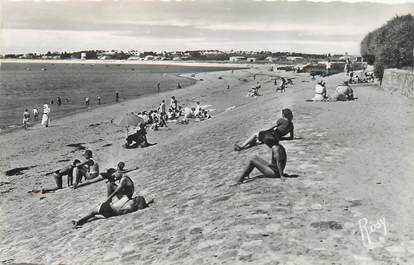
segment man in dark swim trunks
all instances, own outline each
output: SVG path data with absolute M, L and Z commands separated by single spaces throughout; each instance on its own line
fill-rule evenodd
M 107 200 L 104 202 L 111 202 L 113 197 L 117 196 L 118 199 L 122 198 L 123 196 L 127 196 L 128 199 L 131 199 L 133 195 L 134 191 L 134 184 L 130 177 L 125 174 L 128 172 L 133 170 L 124 170 L 125 164 L 124 162 L 119 162 L 117 166 L 117 171 L 113 174 L 113 178 L 110 179 L 107 185 Z M 119 181 L 118 185 L 114 182 Z
M 247 178 L 254 168 L 256 168 L 267 177 L 272 178 L 280 177 L 283 182 L 285 181 L 284 170 L 286 165 L 287 159 L 286 151 L 284 147 L 280 144 L 278 138 L 273 137 L 269 135 L 266 135 L 263 140 L 263 141 L 268 147 L 272 149 L 272 156 L 270 164 L 263 159 L 257 156 L 253 157 L 239 179 L 238 179 L 237 183 L 240 184 Z
M 49 189 L 42 189 L 41 192 L 42 193 L 52 192 L 63 188 L 63 176 L 67 175 L 67 186 L 69 187 L 73 185 L 73 179 L 72 174 L 73 176 L 73 170 L 80 162 L 80 160 L 76 159 L 71 164 L 67 166 L 62 169 L 46 174 L 46 175 L 53 174 L 56 184 L 57 187 Z
M 270 135 L 271 136 L 276 137 L 280 140 L 292 140 L 294 137 L 294 128 L 292 120 L 293 120 L 293 115 L 291 109 L 282 109 L 282 118 L 276 121 L 276 125 L 271 128 L 267 130 L 260 131 L 254 134 L 250 137 L 241 145 L 234 144 L 234 150 L 239 151 L 243 150 L 255 145 L 258 141 L 263 143 L 263 140 L 266 135 Z M 288 134 L 291 135 L 288 137 L 284 137 Z
M 77 164 L 73 171 L 73 178 L 75 182 L 73 186 L 74 189 L 76 189 L 78 185 L 78 184 L 82 182 L 82 178 L 84 178 L 87 180 L 93 179 L 99 176 L 99 168 L 98 163 L 95 162 L 92 158 L 92 151 L 90 150 L 85 150 L 84 154 L 83 155 L 85 159 L 85 161 Z
M 119 200 L 115 203 L 104 202 L 98 206 L 96 210 L 94 210 L 89 214 L 85 216 L 78 220 L 72 220 L 72 223 L 75 228 L 93 220 L 96 215 L 101 215 L 107 218 L 111 217 L 125 214 L 137 211 L 138 210 L 147 208 L 150 204 L 154 202 L 153 199 L 147 202 L 143 196 L 137 196 L 133 198 L 129 199 L 125 196 Z

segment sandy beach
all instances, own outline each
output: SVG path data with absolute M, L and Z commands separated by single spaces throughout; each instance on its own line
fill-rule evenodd
M 395 94 L 391 95 L 374 85 L 353 85 L 354 92 L 358 99 L 350 102 L 306 102 L 313 94 L 315 83 L 308 74 L 296 74 L 289 72 L 270 72 L 265 65 L 247 69 L 196 74 L 199 82 L 189 87 L 127 101 L 54 120 L 49 128 L 33 127 L 26 131 L 22 130 L 0 135 L 0 263 L 8 264 L 281 264 L 414 264 L 414 211 L 412 186 L 414 130 L 414 100 Z M 32 193 L 27 191 L 55 186 L 53 178 L 44 173 L 60 168 L 81 155 L 82 151 L 66 145 L 80 143 L 93 151 L 102 169 L 113 167 L 120 161 L 124 161 L 127 168 L 141 167 L 129 174 L 135 183 L 136 193 L 156 201 L 147 209 L 126 215 L 93 221 L 78 229 L 72 229 L 71 221 L 88 213 L 106 198 L 106 182 L 100 182 L 74 190 L 68 189 L 46 194 Z M 213 119 L 186 125 L 169 124 L 168 128 L 148 132 L 148 141 L 157 144 L 147 148 L 126 150 L 121 147 L 125 137 L 125 129 L 111 124 L 111 120 L 127 112 L 156 108 L 162 99 L 168 100 L 173 94 L 182 105 L 191 106 L 198 100 L 203 105 L 211 105 Z M 281 142 L 286 149 L 288 158 L 286 173 L 292 176 L 283 183 L 279 179 L 261 178 L 259 172 L 253 171 L 250 181 L 238 186 L 233 185 L 251 156 L 257 155 L 270 160 L 270 150 L 262 144 L 241 152 L 233 152 L 233 144 L 242 141 L 259 129 L 271 127 L 280 116 L 282 108 L 291 108 L 294 114 L 295 140 Z M 286 93 L 276 93 L 272 79 L 277 76 L 293 78 L 294 86 L 289 86 Z M 325 78 L 329 94 L 345 77 L 344 73 Z M 260 80 L 262 97 L 246 97 L 247 90 Z M 6 176 L 5 172 L 14 168 L 24 168 L 19 175 Z M 372 244 L 366 246 L 368 235 Z M 366 221 L 367 230 L 360 224 Z

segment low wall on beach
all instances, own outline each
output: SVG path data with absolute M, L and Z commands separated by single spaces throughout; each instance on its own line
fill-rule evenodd
M 390 93 L 398 92 L 403 95 L 409 97 L 414 97 L 414 73 L 413 71 L 394 69 L 385 69 L 382 84 L 383 89 L 392 92 Z

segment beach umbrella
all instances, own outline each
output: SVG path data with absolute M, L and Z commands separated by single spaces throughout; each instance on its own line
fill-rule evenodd
M 121 127 L 126 127 L 127 131 L 127 137 L 128 135 L 128 127 L 133 126 L 131 127 L 135 127 L 144 122 L 143 118 L 140 117 L 133 113 L 128 113 L 117 118 L 114 122 L 115 124 Z

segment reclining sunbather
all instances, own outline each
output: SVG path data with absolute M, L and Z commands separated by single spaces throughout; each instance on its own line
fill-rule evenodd
M 260 131 L 254 134 L 250 137 L 241 145 L 234 144 L 234 150 L 239 151 L 243 150 L 255 145 L 258 141 L 263 143 L 263 138 L 267 135 L 278 138 L 280 140 L 292 140 L 294 137 L 294 128 L 292 120 L 293 120 L 293 115 L 291 109 L 282 109 L 282 118 L 277 121 L 276 125 L 267 130 Z M 289 133 L 291 135 L 288 137 L 284 137 Z
M 153 199 L 147 202 L 143 196 L 137 196 L 133 198 L 129 198 L 126 196 L 124 196 L 115 202 L 109 202 L 107 201 L 99 205 L 96 210 L 94 210 L 89 214 L 83 217 L 78 220 L 73 220 L 72 223 L 74 227 L 80 226 L 88 222 L 93 220 L 95 216 L 100 215 L 106 218 L 125 214 L 137 211 L 138 210 L 148 208 L 149 204 L 153 203 Z

